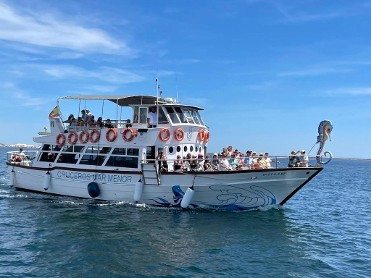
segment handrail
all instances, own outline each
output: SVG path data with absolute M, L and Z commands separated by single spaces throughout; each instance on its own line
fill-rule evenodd
M 317 163 L 317 155 L 303 156 L 309 160 L 305 161 L 300 159 L 301 155 L 291 156 L 290 154 L 285 156 L 269 156 L 270 161 L 266 162 L 260 162 L 263 160 L 267 161 L 267 157 L 257 156 L 253 158 L 251 157 L 244 157 L 232 158 L 230 157 L 214 159 L 194 158 L 170 159 L 145 159 L 141 160 L 141 163 L 145 163 L 166 162 L 168 166 L 168 171 L 197 171 L 221 171 L 225 170 L 229 171 L 240 170 L 250 170 L 273 169 L 298 168 L 317 167 L 323 167 L 323 165 Z M 181 169 L 175 169 L 176 161 L 180 161 Z M 247 158 L 253 159 L 252 163 L 248 163 Z M 210 163 L 205 170 L 205 163 Z M 293 161 L 292 157 L 297 157 Z M 190 165 L 194 165 L 193 170 Z M 290 165 L 290 157 L 292 163 Z

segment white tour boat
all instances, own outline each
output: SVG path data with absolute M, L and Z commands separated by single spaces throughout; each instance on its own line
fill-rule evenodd
M 199 107 L 179 103 L 174 99 L 166 99 L 156 96 L 136 95 L 138 96 L 89 96 L 63 97 L 58 99 L 57 105 L 49 115 L 50 131 L 40 133 L 33 141 L 42 145 L 36 153 L 9 152 L 7 165 L 10 176 L 10 183 L 17 189 L 84 198 L 132 203 L 142 203 L 153 206 L 234 210 L 249 210 L 286 204 L 288 200 L 323 169 L 321 164 L 326 164 L 331 158 L 331 153 L 325 151 L 330 157 L 326 162 L 322 162 L 322 154 L 323 146 L 332 129 L 331 121 L 321 121 L 317 143 L 321 145 L 314 159 L 310 160 L 308 165 L 295 164 L 288 167 L 288 157 L 273 158 L 273 167 L 255 168 L 244 158 L 238 157 L 240 166 L 232 170 L 223 163 L 230 158 L 204 162 L 208 153 L 209 129 L 202 120 Z M 71 120 L 64 121 L 60 109 L 60 102 L 65 100 L 74 101 L 79 104 L 94 101 L 113 104 L 116 108 L 116 119 L 97 123 Z M 131 119 L 121 120 L 122 109 L 130 111 Z M 160 152 L 166 154 L 166 162 L 158 158 Z M 85 108 L 83 117 L 89 119 L 88 112 Z M 204 167 L 208 162 L 209 168 Z

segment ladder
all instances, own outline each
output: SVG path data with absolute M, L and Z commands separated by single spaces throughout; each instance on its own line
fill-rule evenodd
M 155 163 L 142 163 L 141 165 L 143 176 L 143 180 L 144 184 L 149 185 L 160 185 L 160 176 L 157 162 Z

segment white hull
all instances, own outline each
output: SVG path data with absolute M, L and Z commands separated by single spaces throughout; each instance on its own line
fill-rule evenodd
M 191 208 L 198 208 L 234 210 L 248 210 L 275 205 L 282 205 L 310 180 L 320 172 L 322 168 L 318 167 L 309 167 L 305 168 L 293 168 L 235 171 L 219 172 L 189 172 L 185 173 L 169 172 L 160 175 L 160 184 L 143 184 L 143 191 L 139 202 L 154 206 L 173 207 L 179 207 L 184 194 L 189 187 L 194 186 L 194 194 L 189 206 Z M 16 165 L 12 165 L 9 170 L 14 187 L 18 189 L 29 190 L 49 194 L 53 194 L 83 198 L 92 198 L 89 194 L 87 187 L 89 183 L 95 182 L 98 184 L 100 193 L 95 199 L 111 201 L 122 201 L 130 203 L 134 203 L 135 186 L 138 181 L 143 179 L 142 173 L 138 171 L 129 172 L 119 171 L 98 171 L 58 167 L 50 169 L 50 182 L 45 191 L 45 177 L 48 169 Z

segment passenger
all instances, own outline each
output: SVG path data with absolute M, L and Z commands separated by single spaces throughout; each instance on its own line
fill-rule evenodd
M 299 165 L 300 161 L 299 157 L 295 154 L 297 154 L 297 152 L 293 150 L 292 152 L 291 150 L 291 155 L 289 157 L 288 167 L 297 167 Z
M 227 157 L 230 158 L 233 151 L 233 147 L 232 146 L 228 146 L 227 151 Z
M 228 157 L 228 152 L 227 148 L 223 148 L 223 149 L 220 155 L 222 157 Z
M 103 128 L 104 127 L 104 123 L 103 122 L 102 117 L 98 117 L 97 121 L 96 122 L 96 126 L 99 128 Z
M 110 119 L 108 118 L 105 122 L 105 127 L 109 128 L 113 128 L 114 126 L 112 124 Z
M 248 150 L 247 152 L 246 150 L 246 155 L 244 159 L 243 164 L 244 169 L 251 169 L 253 163 L 253 159 L 251 155 L 252 153 L 252 151 Z
M 82 115 L 81 117 L 85 124 L 87 123 L 89 115 L 88 114 L 89 110 L 85 110 L 85 109 L 81 111 Z
M 234 171 L 235 170 L 239 167 L 237 166 L 239 166 L 238 161 L 236 157 L 236 153 L 234 152 L 232 153 L 231 154 L 231 158 L 228 160 L 230 165 Z
M 197 164 L 196 171 L 203 171 L 204 169 L 204 161 L 203 156 L 202 154 L 198 154 L 196 162 Z
M 219 169 L 223 171 L 230 170 L 232 170 L 233 169 L 229 162 L 228 157 L 225 153 L 220 160 Z
M 132 126 L 131 121 L 132 120 L 128 119 L 126 121 L 126 128 L 131 128 Z
M 174 171 L 179 171 L 184 170 L 184 163 L 180 155 L 177 155 L 177 159 L 174 162 Z
M 190 157 L 192 158 L 190 161 L 190 170 L 196 171 L 198 167 L 197 156 L 194 155 Z
M 266 158 L 265 158 L 263 153 L 261 153 L 259 154 L 258 163 L 258 169 L 267 169 L 268 167 L 267 161 Z
M 167 158 L 163 151 L 164 150 L 160 150 L 158 153 L 158 155 L 156 159 L 157 159 L 160 171 L 166 171 L 167 173 L 168 169 Z
M 84 126 L 84 119 L 83 121 L 82 117 L 78 117 L 77 122 L 77 126 Z
M 271 168 L 272 168 L 271 163 L 272 163 L 272 159 L 269 158 L 269 154 L 270 153 L 266 152 L 265 151 L 264 158 L 266 162 L 266 165 L 268 169 Z
M 252 158 L 251 169 L 255 169 L 255 166 L 258 166 L 258 158 L 256 157 L 257 153 L 254 151 L 253 150 L 251 157 Z
M 149 128 L 153 128 L 157 127 L 157 116 L 156 107 L 151 107 L 147 117 L 148 126 Z
M 204 171 L 213 171 L 213 169 L 212 164 L 210 160 L 210 156 L 208 154 L 205 159 L 204 166 Z
M 26 156 L 25 151 L 24 153 L 23 148 L 20 148 L 19 151 L 18 156 L 23 160 Z
M 212 165 L 212 169 L 215 171 L 219 169 L 219 161 L 218 154 L 216 153 L 213 154 L 213 159 L 211 163 Z
M 184 161 L 184 168 L 186 171 L 190 171 L 191 169 L 191 163 L 192 157 L 191 153 L 188 153 L 185 158 Z
M 69 125 L 72 126 L 76 126 L 76 120 L 73 114 L 70 114 L 67 120 L 67 123 L 71 124 Z
M 308 167 L 308 157 L 305 153 L 305 150 L 303 150 L 299 153 L 301 153 L 299 156 L 299 166 L 302 167 Z
M 87 125 L 90 127 L 94 128 L 96 125 L 95 118 L 94 120 L 94 115 L 90 115 L 89 117 L 88 115 L 88 120 Z

